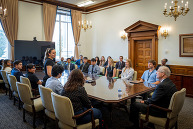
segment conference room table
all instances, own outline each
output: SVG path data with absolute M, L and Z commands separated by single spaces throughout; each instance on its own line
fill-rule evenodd
M 124 105 L 127 101 L 129 99 L 135 98 L 135 97 L 145 93 L 153 91 L 155 89 L 156 85 L 146 83 L 142 83 L 134 84 L 130 82 L 127 80 L 117 79 L 103 76 L 83 73 L 85 78 L 85 82 L 84 86 L 89 98 L 96 100 L 100 102 L 108 104 L 110 115 L 111 121 L 112 119 L 112 113 L 113 105 L 115 104 L 119 104 Z M 59 79 L 63 85 L 67 82 L 68 77 L 70 73 L 70 71 L 66 70 L 63 73 L 61 78 Z M 126 106 L 125 107 L 124 107 L 128 113 Z

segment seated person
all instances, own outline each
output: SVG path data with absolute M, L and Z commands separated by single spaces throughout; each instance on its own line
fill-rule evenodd
M 168 59 L 162 59 L 161 61 L 161 65 L 157 65 L 156 70 L 158 70 L 160 66 L 165 66 L 169 68 L 171 72 L 170 66 L 165 64 L 168 62 Z
M 149 70 L 146 70 L 143 74 L 141 78 L 140 82 L 144 82 L 148 83 L 159 84 L 159 79 L 156 78 L 156 70 L 155 69 L 156 61 L 152 60 L 149 60 L 148 62 L 148 66 Z
M 77 68 L 80 68 L 80 66 L 83 62 L 83 56 L 81 55 L 78 57 L 81 58 L 77 60 L 75 64 L 79 67 Z
M 100 73 L 100 68 L 97 64 L 96 66 L 96 62 L 95 58 L 92 58 L 91 61 L 91 65 L 90 65 L 88 70 L 88 74 L 94 74 L 99 75 Z
M 105 76 L 108 77 L 115 77 L 116 73 L 116 68 L 112 65 L 114 65 L 114 63 L 113 59 L 109 59 L 108 62 L 108 66 L 106 70 Z
M 66 63 L 64 61 L 64 57 L 61 57 L 61 61 L 60 61 L 56 64 L 63 66 L 64 68 Z
M 125 62 L 123 60 L 123 56 L 121 56 L 119 57 L 120 61 L 116 63 L 115 68 L 119 70 L 119 76 L 122 72 L 122 70 L 125 66 Z
M 27 65 L 25 58 L 25 56 L 23 56 L 21 62 L 22 60 L 22 65 L 25 66 Z
M 11 67 L 11 61 L 8 59 L 4 60 L 4 61 L 2 70 L 7 71 L 5 72 L 11 73 L 12 68 Z
M 4 59 L 1 59 L 0 62 L 0 70 L 2 70 L 3 66 Z M 1 75 L 0 73 L 0 80 L 4 80 L 3 79 Z
M 74 58 L 75 57 L 71 56 L 71 62 L 75 62 Z
M 121 79 L 126 80 L 132 81 L 133 80 L 134 70 L 132 67 L 132 64 L 130 59 L 127 59 L 125 63 L 125 67 L 123 69 L 122 68 Z
M 107 60 L 104 64 L 104 67 L 107 68 L 108 66 L 108 60 L 111 59 L 112 59 L 110 55 L 109 57 L 108 55 Z
M 97 56 L 95 57 L 96 63 L 99 67 L 100 61 L 98 56 Z
M 82 72 L 87 73 L 88 73 L 88 69 L 90 65 L 87 61 L 88 61 L 88 58 L 86 57 L 83 58 L 84 63 L 82 65 L 81 63 L 80 69 Z
M 20 81 L 20 76 L 23 76 L 23 74 L 20 70 L 22 69 L 22 61 L 18 60 L 17 60 L 13 63 L 14 67 L 11 71 L 11 75 L 14 75 L 16 78 L 19 83 Z
M 63 89 L 63 85 L 61 83 L 58 79 L 61 77 L 64 70 L 64 67 L 63 67 L 59 65 L 54 65 L 52 69 L 52 76 L 48 79 L 47 79 L 45 87 L 48 88 L 52 89 L 52 91 L 60 95 Z
M 157 86 L 152 96 L 152 97 L 147 100 L 145 100 L 138 102 L 134 102 L 130 107 L 130 120 L 134 123 L 134 127 L 137 129 L 139 128 L 139 112 L 143 113 L 141 114 L 146 114 L 147 110 L 147 106 L 150 104 L 153 104 L 164 108 L 168 108 L 170 103 L 170 100 L 172 96 L 177 90 L 175 85 L 169 78 L 171 72 L 170 72 L 169 68 L 165 66 L 161 66 L 156 73 L 158 78 L 160 82 Z M 150 115 L 158 117 L 167 117 L 167 112 L 165 112 L 156 108 L 149 108 L 150 112 Z
M 32 63 L 36 65 L 40 64 L 39 63 L 39 60 L 38 62 L 37 57 L 33 57 L 32 61 L 33 59 Z
M 67 58 L 67 64 L 66 62 L 64 69 L 66 70 L 70 70 L 68 71 L 75 69 L 75 65 L 71 63 L 71 58 Z
M 75 116 L 82 113 L 88 109 L 92 109 L 93 111 L 94 119 L 99 119 L 99 125 L 102 126 L 102 114 L 99 109 L 93 108 L 87 94 L 86 89 L 85 91 L 84 84 L 85 80 L 83 74 L 79 69 L 74 69 L 70 74 L 68 80 L 64 86 L 64 88 L 61 95 L 67 97 L 71 100 L 73 107 Z M 76 120 L 77 124 L 77 125 L 82 124 L 83 124 L 87 123 L 91 121 L 91 113 L 88 113 L 81 117 Z
M 36 69 L 34 64 L 27 64 L 26 69 L 27 69 L 27 73 L 26 76 L 30 81 L 32 89 L 37 89 L 38 87 L 38 85 L 42 85 L 42 83 L 35 74 L 34 74 Z
M 102 55 L 99 66 L 104 67 L 105 61 L 105 57 L 103 56 Z

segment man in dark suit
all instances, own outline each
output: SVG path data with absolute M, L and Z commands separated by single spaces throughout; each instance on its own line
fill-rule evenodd
M 147 112 L 147 107 L 149 104 L 153 104 L 164 108 L 168 108 L 170 103 L 170 100 L 172 96 L 177 90 L 175 85 L 169 78 L 171 72 L 168 67 L 164 66 L 161 66 L 157 71 L 156 73 L 158 78 L 160 82 L 157 86 L 151 98 L 148 99 L 143 101 L 138 102 L 134 102 L 130 107 L 130 119 L 134 124 L 134 128 L 139 128 L 139 113 L 140 111 L 143 115 L 144 114 Z M 150 115 L 158 117 L 166 117 L 167 115 L 167 113 L 158 109 L 154 108 L 150 108 Z
M 122 72 L 122 70 L 125 66 L 125 62 L 123 60 L 123 56 L 121 56 L 119 57 L 120 61 L 118 63 L 117 61 L 115 68 L 119 70 L 119 74 L 123 73 Z
M 67 58 L 67 63 L 64 68 L 65 70 L 69 70 L 70 71 L 75 69 L 75 65 L 71 63 L 71 58 Z
M 80 69 L 82 72 L 87 73 L 88 73 L 88 69 L 90 65 L 87 61 L 88 61 L 88 58 L 86 57 L 83 58 L 84 63 L 82 65 L 81 63 Z

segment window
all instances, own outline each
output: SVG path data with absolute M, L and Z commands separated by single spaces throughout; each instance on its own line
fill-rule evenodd
M 0 59 L 8 59 L 8 42 L 7 37 L 6 37 L 3 29 L 1 23 L 0 24 Z
M 68 58 L 72 56 L 74 56 L 74 44 L 75 46 L 73 34 L 72 30 L 71 17 L 70 11 L 57 10 L 56 20 L 54 33 L 53 38 L 54 43 L 55 41 L 56 56 L 56 60 L 59 60 L 61 57 Z

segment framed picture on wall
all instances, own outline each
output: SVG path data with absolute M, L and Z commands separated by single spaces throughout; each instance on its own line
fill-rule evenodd
M 179 56 L 182 57 L 193 57 L 193 34 L 180 34 L 179 37 Z

